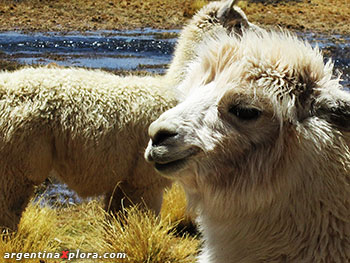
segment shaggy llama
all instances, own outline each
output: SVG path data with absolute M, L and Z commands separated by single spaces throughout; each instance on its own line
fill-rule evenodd
M 181 68 L 185 68 L 194 55 L 196 47 L 195 42 L 200 40 L 218 30 L 229 30 L 234 29 L 249 25 L 244 14 L 234 6 L 235 1 L 213 2 L 198 13 L 182 31 L 174 59 L 176 67 L 172 67 L 164 77 L 121 77 L 99 71 L 90 71 L 82 69 L 36 68 L 27 68 L 12 72 L 0 72 L 0 193 L 0 227 L 16 228 L 22 213 L 33 192 L 33 187 L 44 181 L 52 171 L 56 176 L 82 197 L 106 194 L 106 207 L 117 211 L 123 206 L 139 203 L 159 213 L 162 200 L 163 189 L 170 184 L 170 180 L 160 177 L 143 158 L 143 152 L 148 140 L 147 129 L 150 123 L 158 118 L 160 114 L 176 104 L 173 85 L 181 79 Z M 189 41 L 191 45 L 183 43 Z
M 189 87 L 190 92 L 180 104 L 164 113 L 148 128 L 151 140 L 145 154 L 148 161 L 153 162 L 156 169 L 167 178 L 178 180 L 184 187 L 189 203 L 189 207 L 199 212 L 199 222 L 204 239 L 204 248 L 198 259 L 200 263 L 276 262 L 304 262 L 343 263 L 350 262 L 350 153 L 348 144 L 350 129 L 350 94 L 342 89 L 338 78 L 332 77 L 333 66 L 331 62 L 325 63 L 319 50 L 285 32 L 256 32 L 246 31 L 241 38 L 221 34 L 203 43 L 197 58 L 189 67 L 187 76 L 181 85 L 185 91 Z
M 228 0 L 230 1 L 212 2 L 205 6 L 194 16 L 189 24 L 182 30 L 174 53 L 174 57 L 166 74 L 172 76 L 168 78 L 172 86 L 178 85 L 183 79 L 186 73 L 187 68 L 186 66 L 195 58 L 198 47 L 202 40 L 214 35 L 221 31 L 225 31 L 228 33 L 235 33 L 241 36 L 242 30 L 247 29 L 259 30 L 259 27 L 249 22 L 245 14 L 239 7 L 235 5 L 239 0 Z

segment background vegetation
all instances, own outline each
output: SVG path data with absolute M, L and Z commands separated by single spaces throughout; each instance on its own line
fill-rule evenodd
M 0 30 L 58 31 L 79 31 L 109 29 L 127 29 L 147 27 L 164 28 L 179 28 L 201 7 L 210 1 L 206 0 L 89 0 L 0 0 Z M 265 25 L 286 27 L 298 30 L 309 30 L 332 33 L 350 33 L 350 0 L 243 0 L 239 3 L 252 22 Z

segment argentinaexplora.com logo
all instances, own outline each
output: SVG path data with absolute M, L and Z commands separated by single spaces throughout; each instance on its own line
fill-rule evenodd
M 27 259 L 63 259 L 67 260 L 78 259 L 124 259 L 128 256 L 124 253 L 119 253 L 121 252 L 116 253 L 112 252 L 113 253 L 107 253 L 107 252 L 102 254 L 90 252 L 81 252 L 80 250 L 72 251 L 66 250 L 61 251 L 63 252 L 50 252 L 42 251 L 44 252 L 23 253 L 19 252 L 15 253 L 4 253 L 4 259 L 13 260 L 19 261 Z

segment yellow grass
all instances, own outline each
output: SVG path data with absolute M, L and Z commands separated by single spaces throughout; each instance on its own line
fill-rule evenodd
M 36 205 L 30 205 L 26 210 L 18 229 L 17 233 L 4 233 L 0 234 L 0 259 L 2 263 L 5 253 L 21 253 L 42 251 L 53 252 L 59 250 L 61 246 L 60 240 L 64 235 L 67 225 L 63 225 L 59 228 L 57 215 L 55 211 L 48 208 L 41 208 Z M 36 260 L 26 260 L 26 262 L 33 262 Z
M 155 1 L 151 0 L 110 0 L 106 1 L 98 0 L 58 0 L 54 1 L 46 0 L 25 0 L 21 1 L 5 0 L 0 0 L 0 30 L 12 28 L 20 28 L 26 30 L 60 31 L 71 30 L 78 30 L 83 31 L 87 30 L 108 29 L 121 29 L 147 27 L 152 27 L 152 26 L 165 28 L 174 27 L 178 27 L 186 21 L 186 17 L 183 11 L 191 6 L 192 1 L 188 0 L 159 0 Z
M 17 29 L 35 31 L 69 31 L 76 30 L 80 31 L 109 29 L 128 29 L 148 27 L 161 28 L 179 28 L 200 8 L 209 1 L 205 0 L 104 0 L 23 0 L 19 1 L 7 0 L 0 0 L 0 30 L 12 30 Z M 310 30 L 327 33 L 337 33 L 350 34 L 350 0 L 303 0 L 299 1 L 282 0 L 277 4 L 269 4 L 253 3 L 247 0 L 242 0 L 239 4 L 247 14 L 250 21 L 266 26 L 279 26 L 299 30 Z
M 191 220 L 187 212 L 186 205 L 186 199 L 184 191 L 182 187 L 178 184 L 174 184 L 171 189 L 167 189 L 165 193 L 162 206 L 161 215 L 163 217 L 168 217 L 171 222 L 177 222 L 181 223 L 188 224 Z
M 151 212 L 142 212 L 133 207 L 128 211 L 127 216 L 124 214 L 120 214 L 113 218 L 106 226 L 106 240 L 109 245 L 105 248 L 114 251 L 125 252 L 128 256 L 127 262 L 153 262 L 176 263 L 188 263 L 195 262 L 195 257 L 197 250 L 198 242 L 195 238 L 185 235 L 181 237 L 177 237 L 174 228 L 176 224 L 170 222 L 167 217 L 156 218 Z
M 17 233 L 4 233 L 0 235 L 0 263 L 4 257 L 5 253 L 19 253 L 46 252 L 59 253 L 63 250 L 87 252 L 98 253 L 102 255 L 106 253 L 127 253 L 127 259 L 99 259 L 99 261 L 74 259 L 69 262 L 125 262 L 136 263 L 140 262 L 159 263 L 190 263 L 195 262 L 195 256 L 197 255 L 200 242 L 197 237 L 192 237 L 187 234 L 178 234 L 175 229 L 178 223 L 190 222 L 189 218 L 185 216 L 185 209 L 186 203 L 183 191 L 180 186 L 176 186 L 166 194 L 161 217 L 155 217 L 150 211 L 140 211 L 136 206 L 114 216 L 110 216 L 103 210 L 100 202 L 94 201 L 79 205 L 74 205 L 67 208 L 54 209 L 31 204 L 27 208 L 23 216 Z M 58 259 L 41 259 L 40 263 L 50 263 L 63 262 Z M 38 259 L 25 259 L 25 262 L 39 262 Z
M 240 3 L 250 21 L 261 25 L 276 26 L 304 31 L 314 31 L 328 33 L 335 33 L 350 34 L 350 0 L 304 0 L 299 2 L 293 1 L 280 1 L 280 4 L 272 4 L 266 5 L 259 3 L 250 3 L 246 0 Z
M 189 18 L 191 17 L 199 10 L 204 6 L 210 2 L 207 0 L 193 0 L 192 3 L 184 8 L 184 17 L 188 17 Z

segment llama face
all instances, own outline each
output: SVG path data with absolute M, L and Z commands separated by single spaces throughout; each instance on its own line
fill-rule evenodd
M 184 175 L 186 171 L 192 174 L 196 173 L 200 170 L 205 170 L 209 174 L 216 171 L 218 166 L 233 167 L 233 159 L 238 162 L 243 161 L 245 155 L 259 145 L 266 145 L 274 141 L 279 132 L 279 123 L 275 118 L 268 100 L 257 99 L 256 89 L 248 87 L 238 87 L 239 83 L 230 82 L 224 89 L 219 86 L 222 80 L 218 79 L 205 85 L 194 88 L 185 101 L 162 115 L 159 119 L 150 126 L 149 131 L 152 139 L 146 152 L 146 158 L 155 163 L 155 168 L 163 174 L 169 176 Z

